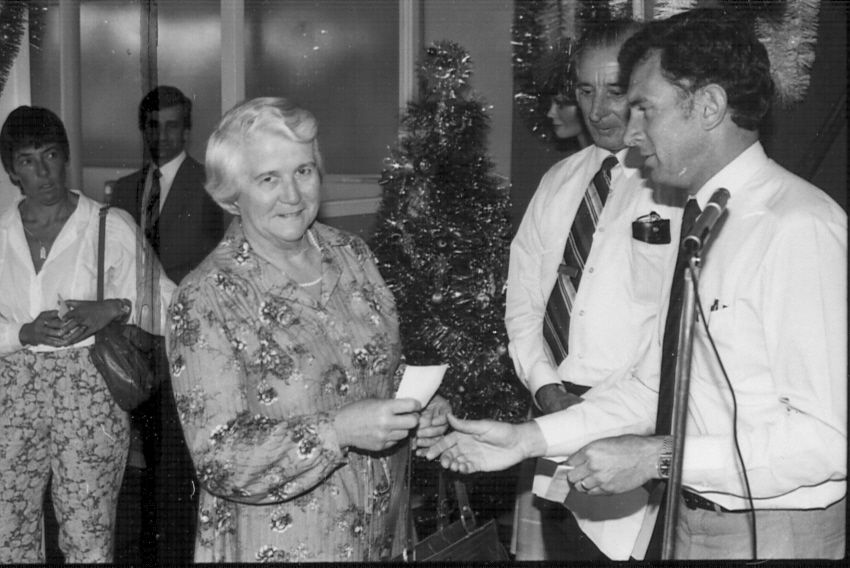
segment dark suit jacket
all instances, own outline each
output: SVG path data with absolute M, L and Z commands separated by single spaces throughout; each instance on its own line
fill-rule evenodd
M 178 284 L 193 268 L 197 266 L 218 243 L 222 237 L 225 229 L 225 213 L 204 190 L 205 171 L 202 165 L 187 155 L 177 172 L 172 185 L 168 193 L 157 224 L 159 232 L 159 259 L 168 277 Z M 141 224 L 142 201 L 145 180 L 150 164 L 139 170 L 116 181 L 113 190 L 112 205 L 128 211 L 133 217 L 137 224 Z

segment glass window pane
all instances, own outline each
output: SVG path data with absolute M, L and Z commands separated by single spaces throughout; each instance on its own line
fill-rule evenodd
M 285 96 L 298 102 L 316 114 L 320 124 L 320 141 L 328 172 L 338 174 L 375 175 L 380 173 L 383 159 L 396 140 L 398 113 L 398 2 L 394 0 L 294 0 L 281 1 L 245 0 L 246 46 L 246 97 L 269 96 Z
M 49 3 L 45 0 L 30 3 L 29 10 L 30 58 L 31 94 L 32 105 L 47 108 L 58 114 L 60 110 L 60 91 L 59 18 L 58 7 L 55 2 Z
M 216 0 L 158 0 L 158 82 L 162 85 L 170 85 L 178 88 L 193 101 L 193 123 L 190 141 L 186 151 L 203 164 L 207 139 L 221 117 L 221 31 L 220 2 Z M 141 96 L 133 104 L 136 109 Z
M 138 168 L 142 162 L 142 145 L 137 120 L 138 104 L 146 92 L 141 76 L 141 2 L 137 0 L 83 0 L 80 5 L 82 141 L 82 167 Z M 193 130 L 188 150 L 196 159 L 203 160 L 207 138 L 221 116 L 220 47 L 220 2 L 213 0 L 159 0 L 157 4 L 158 18 L 157 72 L 159 84 L 176 86 L 193 100 Z M 30 49 L 33 104 L 49 108 L 58 113 L 60 104 L 59 89 L 59 6 L 56 0 L 34 2 L 30 27 L 34 37 Z
M 138 0 L 123 2 L 82 2 L 80 6 L 81 79 L 82 166 L 107 166 L 126 167 L 139 161 L 141 148 L 134 112 L 128 112 L 125 104 L 129 100 L 138 100 L 140 89 L 139 29 L 140 4 Z M 32 105 L 47 107 L 60 115 L 60 28 L 62 24 L 57 0 L 33 2 L 30 7 L 30 27 L 31 39 L 30 52 Z
M 141 97 L 140 22 L 141 7 L 139 2 L 109 2 L 83 1 L 80 6 L 81 76 L 82 166 L 136 167 L 141 161 L 141 145 L 136 115 L 136 106 Z

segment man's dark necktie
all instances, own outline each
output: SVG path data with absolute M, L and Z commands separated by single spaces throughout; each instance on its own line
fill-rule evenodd
M 684 211 L 678 255 L 674 271 L 662 345 L 662 352 L 655 435 L 667 435 L 671 434 L 675 378 L 675 371 L 678 353 L 678 338 L 685 288 L 685 273 L 688 263 L 688 256 L 681 247 L 681 241 L 691 228 L 701 211 L 696 199 L 689 199 Z M 648 547 L 645 559 L 660 559 L 663 544 L 664 522 L 668 506 L 666 498 L 661 498 L 654 529 Z M 655 489 L 659 491 L 666 489 L 666 482 L 661 481 L 663 487 Z
M 611 171 L 618 163 L 616 156 L 610 155 L 604 160 L 600 169 L 594 176 L 587 188 L 583 199 L 576 213 L 567 241 L 556 281 L 547 303 L 543 327 L 544 338 L 555 359 L 555 364 L 559 365 L 567 355 L 570 319 L 573 304 L 580 282 L 585 263 L 590 251 L 597 223 L 610 190 Z
M 685 288 L 685 272 L 688 262 L 688 257 L 680 245 L 673 277 L 663 339 L 659 391 L 656 420 L 656 435 L 667 435 L 671 434 L 672 418 L 672 411 L 680 320 L 682 311 Z M 692 227 L 700 212 L 700 207 L 695 199 L 689 199 L 684 211 L 680 242 Z
M 148 201 L 144 208 L 145 230 L 145 234 L 155 252 L 159 253 L 159 233 L 157 224 L 160 213 L 160 198 L 161 190 L 160 181 L 161 173 L 158 168 L 154 168 L 152 174 L 152 178 Z

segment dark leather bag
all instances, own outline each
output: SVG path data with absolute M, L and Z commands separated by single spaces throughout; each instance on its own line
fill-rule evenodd
M 116 403 L 125 411 L 131 411 L 149 398 L 159 385 L 157 369 L 158 361 L 165 357 L 164 341 L 161 336 L 151 334 L 136 325 L 113 322 L 95 334 L 95 343 L 90 356 L 93 363 L 100 373 Z M 100 209 L 98 247 L 97 301 L 103 300 L 104 274 L 105 226 L 108 205 Z
M 440 470 L 438 484 L 437 531 L 429 536 L 414 543 L 413 517 L 408 510 L 407 539 L 404 554 L 393 560 L 406 562 L 439 561 L 464 562 L 483 561 L 509 561 L 510 557 L 501 542 L 496 524 L 492 519 L 482 525 L 478 524 L 476 517 L 470 505 L 465 484 L 460 480 L 453 480 L 453 486 L 459 512 L 459 519 L 448 524 L 448 515 L 442 505 L 447 502 L 446 495 L 446 482 L 444 473 Z M 408 475 L 410 475 L 410 464 L 408 464 Z
M 482 525 L 479 525 L 467 499 L 465 486 L 462 481 L 453 481 L 460 511 L 460 519 L 443 527 L 415 544 L 413 558 L 407 561 L 450 561 L 454 562 L 485 561 L 506 561 L 510 559 L 499 538 L 498 530 L 495 521 L 491 519 Z

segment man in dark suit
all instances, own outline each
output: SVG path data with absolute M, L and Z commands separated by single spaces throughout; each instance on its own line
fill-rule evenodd
M 168 277 L 177 283 L 215 247 L 225 231 L 223 212 L 204 190 L 204 166 L 187 154 L 184 148 L 190 136 L 192 102 L 174 87 L 160 86 L 148 93 L 142 100 L 139 107 L 139 128 L 143 135 L 147 160 L 143 168 L 117 181 L 113 189 L 113 205 L 128 211 L 145 231 Z M 145 216 L 151 209 L 152 186 L 159 171 L 159 212 L 151 211 L 151 219 Z
M 192 103 L 177 87 L 161 86 L 149 92 L 141 101 L 138 111 L 138 122 L 145 146 L 145 165 L 139 170 L 118 180 L 113 187 L 112 204 L 129 212 L 144 232 L 168 277 L 177 284 L 217 245 L 225 230 L 225 214 L 204 190 L 205 171 L 203 166 L 186 153 L 185 146 L 190 136 Z M 157 561 L 163 565 L 185 564 L 192 562 L 197 514 L 197 492 L 192 462 L 185 444 L 172 393 L 167 361 L 162 361 L 161 372 L 164 379 L 158 393 L 132 414 L 133 422 L 142 435 L 146 469 L 128 468 L 125 508 L 119 507 L 119 536 L 116 542 L 116 560 L 124 552 L 118 549 L 123 537 L 127 542 L 126 550 L 135 551 L 134 538 L 140 538 L 138 558 L 131 551 L 125 561 Z M 131 493 L 133 476 L 142 476 L 140 507 L 134 508 Z M 140 509 L 142 528 L 136 529 L 137 537 L 129 536 Z

